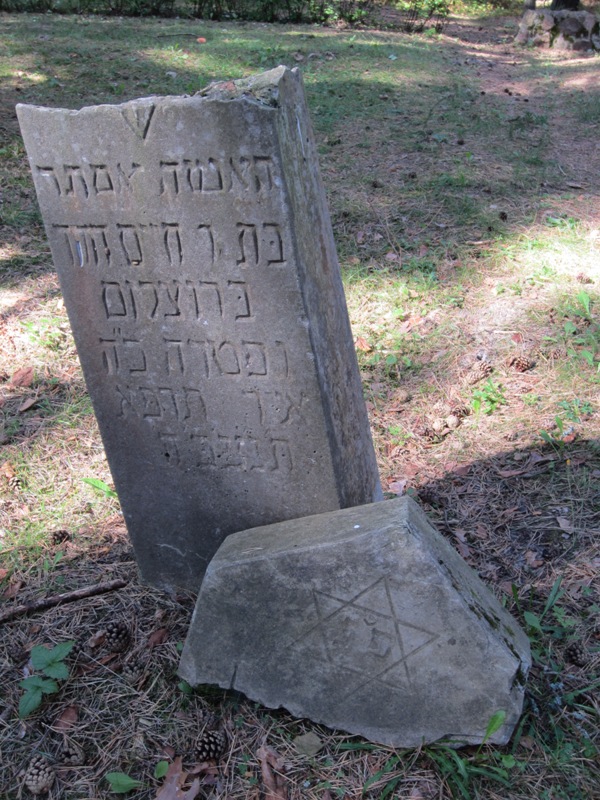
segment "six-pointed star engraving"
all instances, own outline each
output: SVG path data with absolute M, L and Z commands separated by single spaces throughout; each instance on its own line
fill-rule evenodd
M 347 686 L 349 695 L 374 682 L 383 684 L 389 688 L 403 690 L 410 689 L 412 683 L 408 660 L 435 641 L 439 634 L 411 622 L 398 613 L 394 597 L 399 587 L 394 580 L 385 575 L 350 597 L 341 597 L 336 594 L 312 589 L 313 613 L 317 620 L 295 640 L 318 647 L 322 657 L 335 669 L 342 671 L 347 679 L 354 676 Z

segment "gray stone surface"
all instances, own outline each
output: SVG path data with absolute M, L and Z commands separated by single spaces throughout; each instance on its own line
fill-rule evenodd
M 515 39 L 516 43 L 524 45 L 529 44 L 540 47 L 551 47 L 563 50 L 576 50 L 583 51 L 600 49 L 596 40 L 600 31 L 600 21 L 595 14 L 585 11 L 553 10 L 547 8 L 538 10 L 526 10 L 519 24 L 519 30 Z
M 205 574 L 178 673 L 192 685 L 213 684 L 238 690 L 269 708 L 285 707 L 293 714 L 390 746 L 413 747 L 443 739 L 459 744 L 481 742 L 492 714 L 500 710 L 507 712 L 504 726 L 490 738 L 495 743 L 506 743 L 521 713 L 525 680 L 530 664 L 529 641 L 519 626 L 431 524 L 417 504 L 407 497 L 232 534 L 222 545 Z
M 236 530 L 378 500 L 381 493 L 335 250 L 300 75 L 282 67 L 249 80 L 219 84 L 194 97 L 147 98 L 116 106 L 96 106 L 76 111 L 19 105 L 17 111 L 46 228 L 83 369 L 142 576 L 157 587 L 197 589 L 206 565 L 226 535 Z

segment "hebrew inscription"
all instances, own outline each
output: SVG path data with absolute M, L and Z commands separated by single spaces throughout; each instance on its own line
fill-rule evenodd
M 299 201 L 318 217 L 316 223 L 297 230 L 288 173 L 295 158 L 283 160 L 281 146 L 283 106 L 242 94 L 234 103 L 217 96 L 147 98 L 116 106 L 100 106 L 74 111 L 19 106 L 18 112 L 37 192 L 76 343 L 123 511 L 144 576 L 156 585 L 194 588 L 223 537 L 236 530 L 337 508 L 342 501 L 371 502 L 379 488 L 341 283 L 322 197 L 316 186 L 294 189 Z M 331 408 L 324 383 L 343 384 L 339 390 L 348 409 Z M 334 315 L 336 340 L 331 345 L 321 329 L 325 316 Z M 305 115 L 302 95 L 289 101 L 290 112 Z M 307 306 L 307 283 L 313 295 L 324 309 Z M 310 148 L 305 134 L 297 158 L 304 158 Z M 299 242 L 307 242 L 311 252 L 299 256 Z M 313 181 L 315 163 L 302 167 Z M 331 427 L 347 424 L 351 427 L 343 433 Z

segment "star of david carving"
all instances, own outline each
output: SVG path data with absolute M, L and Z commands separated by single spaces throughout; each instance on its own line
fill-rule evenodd
M 393 597 L 400 586 L 389 577 L 381 577 L 349 598 L 318 590 L 312 592 L 313 615 L 318 619 L 294 642 L 307 644 L 344 677 L 347 684 L 347 696 L 370 684 L 377 684 L 403 691 L 412 688 L 410 660 L 438 639 L 440 634 L 406 619 L 399 614 Z

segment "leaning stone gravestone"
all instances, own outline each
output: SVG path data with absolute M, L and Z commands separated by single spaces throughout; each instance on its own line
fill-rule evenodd
M 483 742 L 490 719 L 499 711 L 505 712 L 504 722 L 488 741 L 506 744 L 521 713 L 525 681 L 531 661 L 528 638 L 511 616 L 431 524 L 416 503 L 407 497 L 290 521 L 233 534 L 224 542 L 205 573 L 178 672 L 190 685 L 211 684 L 240 691 L 269 708 L 284 707 L 296 715 L 394 747 L 414 747 L 442 739 L 455 745 Z
M 196 97 L 150 98 L 74 111 L 20 105 L 17 111 L 46 228 L 83 370 L 142 577 L 157 587 L 197 589 L 209 561 L 227 534 L 250 527 L 379 500 L 381 492 L 335 249 L 299 72 L 282 67 L 248 80 L 215 84 Z

